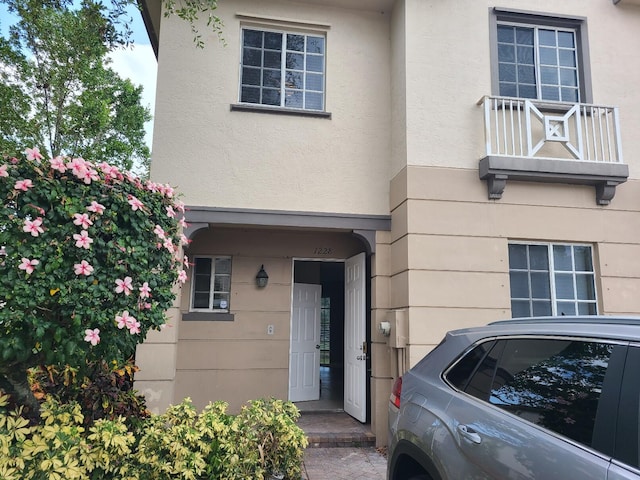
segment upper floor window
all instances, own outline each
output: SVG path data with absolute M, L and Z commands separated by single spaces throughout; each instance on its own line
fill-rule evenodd
M 229 312 L 230 289 L 231 279 L 231 257 L 195 257 L 192 283 L 191 310 L 205 310 L 217 312 Z
M 504 96 L 574 103 L 588 101 L 589 91 L 589 81 L 585 51 L 586 37 L 586 27 L 583 20 L 559 18 L 549 16 L 496 11 L 495 21 L 496 43 L 497 88 L 499 95 Z
M 325 36 L 273 31 L 267 31 L 245 28 L 242 31 L 242 50 L 241 73 L 240 102 L 297 109 L 320 111 L 324 111 L 325 71 Z
M 544 316 L 555 315 L 597 315 L 597 304 L 594 271 L 591 246 L 585 245 L 551 244 L 523 244 L 511 243 L 509 247 L 509 265 L 512 317 Z

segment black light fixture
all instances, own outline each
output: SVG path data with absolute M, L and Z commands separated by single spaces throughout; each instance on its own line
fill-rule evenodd
M 261 267 L 259 271 L 256 276 L 256 283 L 259 288 L 263 288 L 266 287 L 269 278 L 268 275 L 264 269 L 264 265 L 261 265 Z

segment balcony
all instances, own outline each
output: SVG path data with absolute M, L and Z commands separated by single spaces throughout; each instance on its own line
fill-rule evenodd
M 485 130 L 486 156 L 480 160 L 479 169 L 480 178 L 487 181 L 489 199 L 500 199 L 509 180 L 591 185 L 595 187 L 597 205 L 608 205 L 614 196 L 616 186 L 626 181 L 629 174 L 627 165 L 623 162 L 618 111 L 616 107 L 599 106 L 587 104 L 570 104 L 517 98 L 485 96 L 477 104 L 483 107 Z

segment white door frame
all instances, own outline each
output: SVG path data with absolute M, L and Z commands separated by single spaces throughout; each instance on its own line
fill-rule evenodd
M 346 311 L 347 305 L 346 290 L 347 286 L 345 281 L 345 314 L 343 320 L 343 327 L 345 331 L 345 357 L 343 362 L 344 380 L 344 408 L 347 413 L 362 422 L 366 422 L 367 406 L 368 401 L 366 384 L 367 366 L 368 362 L 362 359 L 367 357 L 367 352 L 362 351 L 363 342 L 367 342 L 366 332 L 367 310 L 366 298 L 367 290 L 370 280 L 367 276 L 366 269 L 366 254 L 364 252 L 350 258 L 361 257 L 362 274 L 364 277 L 362 294 L 358 302 L 361 317 L 358 323 L 358 339 L 354 340 L 356 351 L 352 352 L 353 348 L 349 348 L 349 354 L 355 353 L 354 361 L 358 362 L 359 367 L 357 377 L 352 380 L 358 384 L 349 389 L 347 383 L 347 352 Z M 301 258 L 293 257 L 292 262 L 292 274 L 291 278 L 292 294 L 295 276 L 295 262 L 318 262 L 341 263 L 345 266 L 345 276 L 348 259 L 324 258 Z M 290 337 L 290 354 L 291 352 L 291 335 Z M 361 356 L 360 361 L 355 357 Z M 290 321 L 294 321 L 292 315 Z M 346 401 L 349 394 L 349 402 Z

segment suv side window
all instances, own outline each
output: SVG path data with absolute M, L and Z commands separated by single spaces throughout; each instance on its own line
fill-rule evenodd
M 495 342 L 466 384 L 453 384 L 462 391 L 531 422 L 587 445 L 591 445 L 598 406 L 611 354 L 614 348 L 611 344 L 568 339 L 503 339 Z M 447 379 L 456 377 L 458 369 L 464 362 L 455 365 L 447 374 Z
M 615 443 L 615 449 L 614 458 L 623 462 L 636 468 L 640 468 L 640 383 L 638 380 L 638 372 L 640 368 L 640 345 L 634 345 L 629 349 L 627 358 L 625 364 L 624 380 L 622 384 L 620 404 L 618 411 L 617 441 Z

